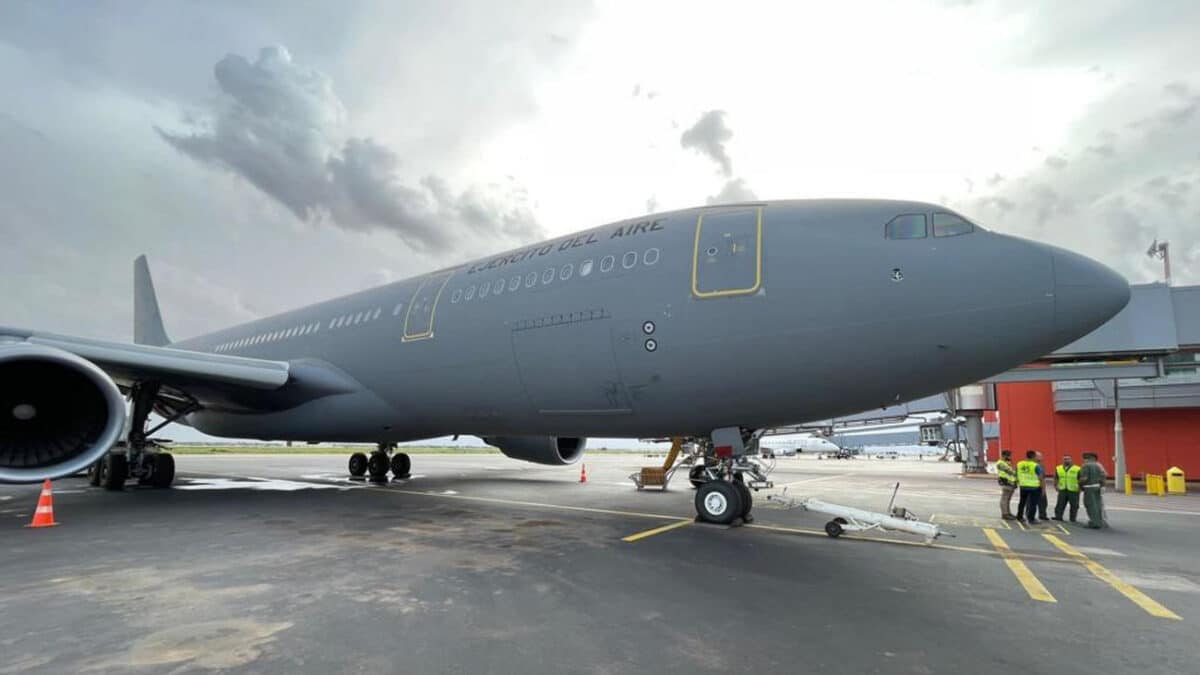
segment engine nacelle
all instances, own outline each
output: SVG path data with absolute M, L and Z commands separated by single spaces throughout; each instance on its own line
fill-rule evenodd
M 126 419 L 125 401 L 112 379 L 93 363 L 60 349 L 23 342 L 0 344 L 0 483 L 30 483 L 77 473 L 103 456 L 120 438 Z
M 546 465 L 567 465 L 575 463 L 582 457 L 586 444 L 586 438 L 574 437 L 539 436 L 515 436 L 511 437 L 484 437 L 484 442 L 499 448 L 503 454 L 510 458 Z

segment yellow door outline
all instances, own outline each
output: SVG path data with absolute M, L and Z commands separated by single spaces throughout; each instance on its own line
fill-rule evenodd
M 698 282 L 699 247 L 705 212 L 698 215 L 694 243 L 692 274 L 692 292 L 695 297 L 706 298 L 750 294 L 757 292 L 761 286 L 762 280 L 762 220 L 763 206 L 754 207 L 757 216 L 756 233 L 756 246 L 755 279 L 754 284 L 750 287 L 738 289 L 728 289 L 704 292 L 699 289 Z M 719 212 L 735 211 L 740 209 L 723 209 Z
M 402 342 L 409 342 L 431 338 L 434 334 L 434 321 L 439 300 L 444 289 L 455 271 L 448 271 L 428 277 L 421 282 L 411 297 L 405 316 Z M 413 335 L 409 334 L 409 322 L 412 309 L 416 303 L 425 287 L 431 282 L 436 282 L 437 277 L 445 275 L 434 297 L 427 328 L 424 332 Z

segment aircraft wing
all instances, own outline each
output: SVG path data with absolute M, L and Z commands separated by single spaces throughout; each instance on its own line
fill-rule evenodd
M 92 362 L 110 375 L 118 384 L 125 385 L 138 381 L 153 380 L 186 391 L 198 385 L 259 390 L 275 390 L 288 383 L 292 366 L 287 362 L 188 351 L 156 346 L 140 345 L 11 328 L 0 326 L 0 353 L 6 343 L 28 343 L 63 350 Z

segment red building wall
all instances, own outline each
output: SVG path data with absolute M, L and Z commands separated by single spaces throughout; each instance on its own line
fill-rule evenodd
M 1095 451 L 1110 475 L 1114 472 L 1113 457 L 1113 411 L 1055 412 L 1051 384 L 1047 382 L 1000 384 L 997 388 L 1001 448 L 1013 450 L 1014 458 L 1021 459 L 1029 448 L 1041 451 L 1048 467 L 1056 466 L 1063 454 L 1070 454 L 1078 464 L 1083 451 Z M 1146 473 L 1164 473 L 1169 467 L 1178 466 L 1192 479 L 1200 478 L 1200 408 L 1122 410 L 1127 470 L 1136 477 Z

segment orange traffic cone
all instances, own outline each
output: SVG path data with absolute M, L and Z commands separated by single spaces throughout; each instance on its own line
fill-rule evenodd
M 44 482 L 38 503 L 32 520 L 27 527 L 32 528 L 53 527 L 59 524 L 54 520 L 51 481 L 47 478 Z
M 587 481 L 586 464 L 581 465 L 580 483 L 586 483 Z

